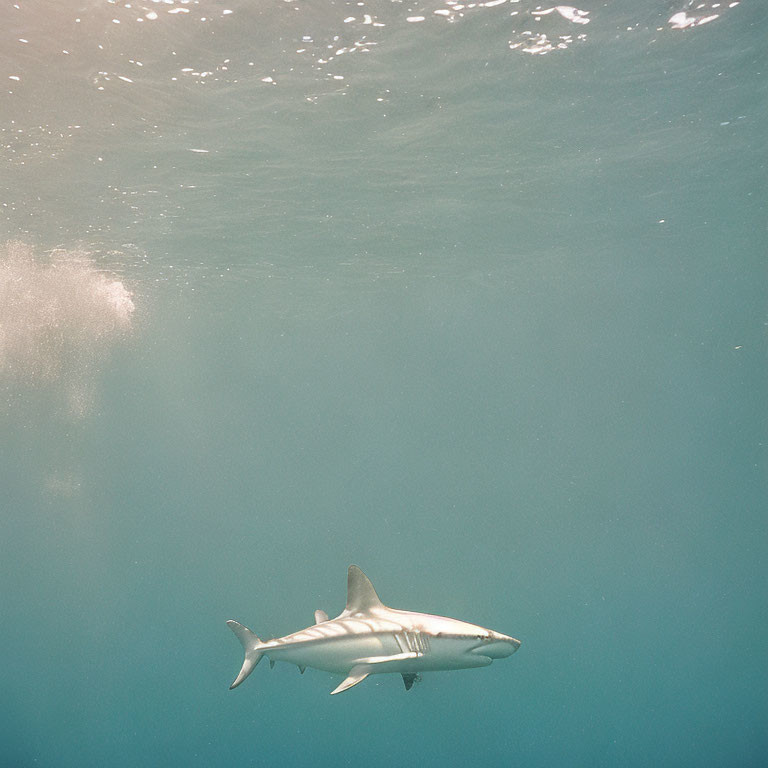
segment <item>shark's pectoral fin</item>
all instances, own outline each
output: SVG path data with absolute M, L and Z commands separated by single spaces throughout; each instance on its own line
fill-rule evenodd
M 413 686 L 415 681 L 417 680 L 417 674 L 413 673 L 407 674 L 403 672 L 402 676 L 404 684 L 406 691 L 410 690 Z
M 348 676 L 338 687 L 331 692 L 331 695 L 340 693 L 356 685 L 365 679 L 370 673 L 370 668 L 365 665 L 358 665 L 353 667 Z
M 422 657 L 425 654 L 414 651 L 402 652 L 403 653 L 372 657 L 367 657 L 358 659 L 358 664 L 373 665 L 379 665 L 415 659 Z

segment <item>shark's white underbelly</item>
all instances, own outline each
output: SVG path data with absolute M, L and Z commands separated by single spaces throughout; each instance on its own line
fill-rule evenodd
M 266 654 L 271 660 L 288 662 L 304 667 L 310 667 L 326 671 L 346 674 L 362 657 L 379 656 L 394 652 L 394 638 L 391 645 L 378 635 L 372 635 L 367 637 L 339 637 L 292 644 L 267 650 Z

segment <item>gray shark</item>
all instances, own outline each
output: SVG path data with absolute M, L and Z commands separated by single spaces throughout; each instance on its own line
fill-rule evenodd
M 372 674 L 400 673 L 408 691 L 424 671 L 443 671 L 488 666 L 496 659 L 508 657 L 520 647 L 520 640 L 476 625 L 450 618 L 389 608 L 381 602 L 372 584 L 359 567 L 350 564 L 348 571 L 348 594 L 345 610 L 332 621 L 323 610 L 315 610 L 315 624 L 284 637 L 263 642 L 245 626 L 233 620 L 226 621 L 243 646 L 245 657 L 241 670 L 229 689 L 237 687 L 247 678 L 263 656 L 268 656 L 272 667 L 277 660 L 297 665 L 301 673 L 308 667 L 344 675 L 345 679 L 330 693 L 337 694 L 356 685 Z

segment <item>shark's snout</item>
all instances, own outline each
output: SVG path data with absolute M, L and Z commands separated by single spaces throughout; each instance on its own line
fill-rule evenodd
M 521 643 L 517 639 L 495 632 L 491 632 L 473 652 L 486 656 L 492 659 L 498 659 L 505 658 L 511 655 L 520 647 Z

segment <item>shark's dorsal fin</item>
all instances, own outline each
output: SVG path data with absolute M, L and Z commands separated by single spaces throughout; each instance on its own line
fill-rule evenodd
M 378 608 L 384 607 L 377 594 L 371 582 L 359 567 L 355 565 L 350 565 L 348 571 L 348 591 L 346 607 L 346 613 L 350 614 L 357 613 L 367 613 Z

